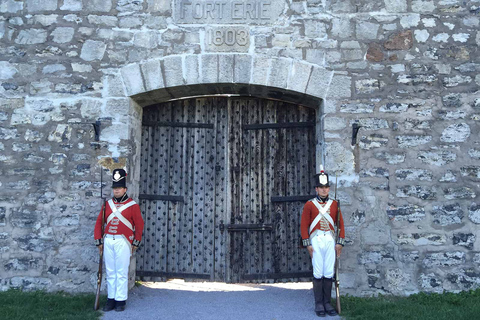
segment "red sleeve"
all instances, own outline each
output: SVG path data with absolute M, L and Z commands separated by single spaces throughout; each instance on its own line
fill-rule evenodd
M 103 228 L 102 224 L 103 206 L 102 204 L 102 207 L 98 216 L 96 222 L 94 230 L 94 238 L 95 240 L 102 239 L 103 233 L 102 227 Z
M 301 218 L 301 238 L 304 239 L 309 239 L 309 231 L 310 223 L 312 222 L 311 213 L 311 208 L 310 201 L 304 205 L 304 206 Z
M 144 227 L 144 221 L 142 217 L 139 205 L 138 204 L 133 207 L 134 210 L 132 218 L 133 218 L 133 224 L 135 228 L 134 236 L 136 241 L 140 242 L 141 241 Z

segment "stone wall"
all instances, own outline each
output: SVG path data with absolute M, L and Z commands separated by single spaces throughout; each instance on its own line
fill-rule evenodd
M 366 295 L 379 293 L 406 294 L 422 291 L 464 290 L 480 286 L 480 275 L 475 267 L 480 261 L 477 226 L 480 222 L 480 141 L 479 137 L 480 101 L 479 87 L 480 1 L 434 0 L 228 1 L 100 0 L 0 0 L 0 188 L 0 288 L 46 289 L 79 292 L 94 291 L 97 253 L 92 240 L 92 230 L 99 206 L 101 168 L 126 167 L 131 173 L 132 195 L 137 194 L 139 139 L 142 106 L 189 94 L 192 87 L 200 94 L 245 92 L 261 97 L 286 99 L 316 105 L 323 130 L 319 130 L 318 162 L 324 162 L 328 172 L 338 172 L 340 197 L 346 221 L 347 243 L 341 265 L 345 294 Z M 93 123 L 101 121 L 100 140 L 96 141 Z M 352 146 L 352 124 L 362 126 Z

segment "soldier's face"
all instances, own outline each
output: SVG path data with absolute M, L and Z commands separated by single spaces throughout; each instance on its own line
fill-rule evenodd
M 119 187 L 115 187 L 117 188 L 113 188 L 113 193 L 116 198 L 120 198 L 121 197 L 126 193 L 127 189 L 128 188 Z
M 324 197 L 328 196 L 330 189 L 330 187 L 316 187 L 315 189 L 317 193 L 317 195 L 323 198 L 326 198 Z

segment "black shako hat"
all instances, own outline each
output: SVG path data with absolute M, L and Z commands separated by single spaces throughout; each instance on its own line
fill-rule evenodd
M 330 187 L 328 174 L 324 172 L 323 165 L 321 165 L 320 168 L 320 173 L 315 175 L 314 178 L 314 187 Z
M 125 170 L 121 169 L 114 169 L 112 177 L 112 188 L 114 188 L 121 187 L 126 188 L 126 178 L 127 174 Z

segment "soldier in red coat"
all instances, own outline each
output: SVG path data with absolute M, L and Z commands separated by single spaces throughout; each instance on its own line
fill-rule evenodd
M 94 235 L 95 243 L 98 247 L 100 251 L 104 250 L 108 298 L 102 311 L 124 311 L 128 294 L 128 274 L 131 254 L 132 255 L 140 244 L 144 226 L 144 222 L 141 214 L 139 205 L 127 195 L 126 178 L 127 175 L 124 169 L 115 169 L 113 172 L 113 198 L 106 202 L 105 215 L 102 219 L 103 210 L 103 206 L 97 219 L 94 231 Z M 102 236 L 102 220 L 105 224 L 104 233 Z
M 317 196 L 307 202 L 304 206 L 301 219 L 301 235 L 303 244 L 307 249 L 312 259 L 313 271 L 313 287 L 315 302 L 315 311 L 317 316 L 336 315 L 337 313 L 331 303 L 331 296 L 334 273 L 335 260 L 336 256 L 340 256 L 345 242 L 345 235 L 344 224 L 341 212 L 338 207 L 337 201 L 329 198 L 330 185 L 328 176 L 321 166 L 321 172 L 315 176 L 315 188 Z M 339 214 L 338 225 L 340 229 L 339 238 L 335 244 L 334 227 L 337 220 Z

